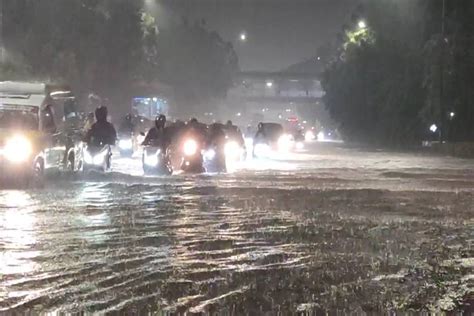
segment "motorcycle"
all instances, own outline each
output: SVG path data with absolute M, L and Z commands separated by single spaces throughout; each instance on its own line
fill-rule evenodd
M 184 141 L 182 148 L 182 155 L 181 170 L 185 172 L 194 173 L 201 173 L 205 171 L 203 164 L 203 156 L 201 151 L 202 145 L 198 143 L 198 141 L 193 138 L 189 138 Z
M 119 136 L 118 147 L 121 156 L 124 157 L 132 157 L 133 153 L 134 153 L 133 142 L 133 134 L 127 134 L 122 134 Z
M 97 145 L 86 145 L 83 149 L 83 157 L 82 168 L 85 173 L 91 170 L 103 172 L 110 170 L 111 166 L 111 159 L 112 155 L 111 150 L 111 146 L 107 144 L 101 144 Z
M 142 160 L 143 170 L 145 175 L 171 175 L 173 171 L 170 161 L 169 161 L 167 153 L 162 150 L 161 148 L 152 146 L 145 146 L 143 150 Z
M 217 173 L 226 172 L 227 168 L 226 167 L 226 158 L 225 154 L 221 148 L 215 144 L 211 144 L 207 149 L 203 151 L 203 165 L 206 172 Z

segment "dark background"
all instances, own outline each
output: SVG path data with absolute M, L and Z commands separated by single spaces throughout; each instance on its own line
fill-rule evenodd
M 214 0 L 162 0 L 157 3 L 147 0 L 150 10 L 157 19 L 158 25 L 165 26 L 170 23 L 176 23 L 185 16 L 192 22 L 201 19 L 205 19 L 208 28 L 219 32 L 224 39 L 232 42 L 239 57 L 241 70 L 257 70 L 276 71 L 315 55 L 317 48 L 327 41 L 333 40 L 358 3 L 356 0 Z M 247 32 L 247 42 L 240 42 L 239 37 L 240 32 Z

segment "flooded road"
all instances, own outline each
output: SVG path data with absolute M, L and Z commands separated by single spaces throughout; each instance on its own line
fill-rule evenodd
M 351 149 L 338 144 L 319 144 L 302 153 L 288 155 L 280 160 L 247 162 L 232 174 L 146 178 L 141 176 L 139 159 L 115 159 L 113 173 L 82 178 L 66 177 L 49 181 L 43 189 L 20 191 L 0 190 L 0 314 L 24 312 L 59 314 L 77 312 L 142 314 L 155 313 L 203 313 L 263 315 L 330 312 L 373 312 L 408 310 L 473 310 L 463 304 L 473 301 L 474 275 L 474 161 L 458 159 Z

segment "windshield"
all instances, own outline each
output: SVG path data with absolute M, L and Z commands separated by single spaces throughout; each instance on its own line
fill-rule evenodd
M 39 126 L 38 112 L 36 108 L 19 110 L 5 109 L 0 109 L 0 128 L 7 129 L 37 130 L 38 130 Z

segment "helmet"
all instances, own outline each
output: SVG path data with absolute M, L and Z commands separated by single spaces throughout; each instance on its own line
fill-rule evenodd
M 95 116 L 97 121 L 106 121 L 107 119 L 108 112 L 107 107 L 103 106 L 99 106 L 95 111 Z
M 227 126 L 229 127 L 233 126 L 233 122 L 230 120 L 229 119 L 226 123 Z
M 166 116 L 162 114 L 158 116 L 155 119 L 155 126 L 158 128 L 164 128 L 166 123 Z
M 261 121 L 258 125 L 258 129 L 259 131 L 263 130 L 263 124 Z
M 132 121 L 132 115 L 129 113 L 125 116 L 125 120 L 128 121 Z
M 189 124 L 197 124 L 198 122 L 198 120 L 197 119 L 193 117 L 193 118 L 190 119 Z

